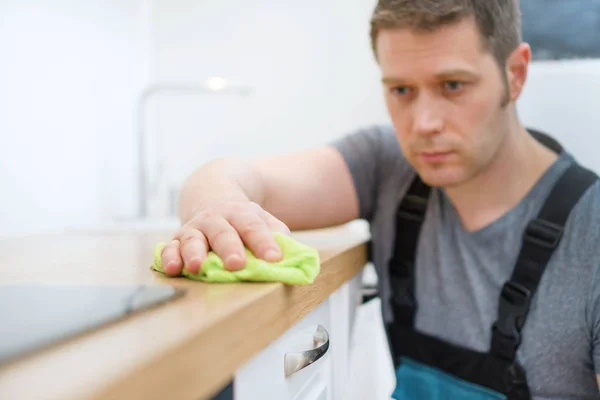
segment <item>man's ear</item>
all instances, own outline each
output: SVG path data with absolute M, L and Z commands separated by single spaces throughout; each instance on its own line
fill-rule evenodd
M 509 56 L 507 60 L 507 70 L 509 97 L 511 102 L 516 102 L 522 92 L 524 86 L 527 78 L 529 64 L 531 60 L 531 47 L 526 43 L 521 43 Z

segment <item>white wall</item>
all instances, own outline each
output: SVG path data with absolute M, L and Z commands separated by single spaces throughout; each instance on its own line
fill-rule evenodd
M 248 98 L 228 97 L 184 97 L 162 96 L 155 103 L 155 114 L 149 113 L 147 122 L 157 128 L 149 131 L 151 138 L 161 138 L 152 143 L 151 149 L 160 148 L 159 154 L 166 162 L 166 171 L 161 180 L 160 191 L 163 196 L 154 203 L 154 213 L 158 215 L 165 212 L 163 199 L 170 188 L 179 186 L 182 180 L 193 168 L 210 159 L 221 155 L 248 156 L 299 149 L 327 142 L 363 125 L 388 121 L 382 97 L 379 72 L 370 50 L 368 21 L 376 1 L 352 0 L 308 0 L 304 1 L 240 0 L 174 0 L 155 2 L 153 11 L 156 43 L 157 77 L 158 81 L 201 82 L 212 76 L 226 77 L 234 83 L 254 87 L 254 94 Z
M 29 232 L 103 220 L 113 213 L 115 200 L 122 209 L 132 208 L 132 193 L 116 193 L 112 175 L 121 174 L 128 180 L 133 179 L 132 148 L 132 112 L 133 98 L 140 87 L 146 71 L 143 63 L 140 24 L 141 1 L 131 0 L 93 1 L 60 0 L 47 2 L 28 0 L 0 1 L 0 192 L 0 235 Z M 121 146 L 127 150 L 118 156 L 112 150 Z
M 527 84 L 518 105 L 519 114 L 526 125 L 542 130 L 558 139 L 570 153 L 574 155 L 578 161 L 600 174 L 600 158 L 598 150 L 600 146 L 600 60 L 553 61 L 537 62 L 532 65 Z
M 229 97 L 193 98 L 161 97 L 147 109 L 149 168 L 154 172 L 158 161 L 155 150 L 168 161 L 165 178 L 159 188 L 158 209 L 164 209 L 168 188 L 178 186 L 189 171 L 209 159 L 222 155 L 256 156 L 270 152 L 292 150 L 323 143 L 365 124 L 387 121 L 378 81 L 378 72 L 369 49 L 368 18 L 375 1 L 344 0 L 298 2 L 262 0 L 247 2 L 239 0 L 168 0 L 87 1 L 63 0 L 48 2 L 0 1 L 0 126 L 4 151 L 0 161 L 0 186 L 4 192 L 0 216 L 0 235 L 99 223 L 137 215 L 137 162 L 134 111 L 136 97 L 148 82 L 198 82 L 217 75 L 254 88 L 254 95 L 245 99 Z

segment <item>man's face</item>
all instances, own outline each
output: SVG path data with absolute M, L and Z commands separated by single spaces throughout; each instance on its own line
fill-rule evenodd
M 426 183 L 433 186 L 448 187 L 457 186 L 471 179 L 492 162 L 506 136 L 509 116 L 507 105 L 507 87 L 501 71 L 492 54 L 484 49 L 480 35 L 473 20 L 466 19 L 455 24 L 441 27 L 431 33 L 415 32 L 409 29 L 385 29 L 380 31 L 377 40 L 377 54 L 383 78 L 387 106 L 404 155 Z

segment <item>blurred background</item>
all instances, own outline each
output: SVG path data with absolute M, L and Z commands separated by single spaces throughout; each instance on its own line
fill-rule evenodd
M 365 125 L 388 123 L 379 81 L 379 72 L 369 48 L 368 21 L 376 0 L 253 0 L 102 0 L 74 1 L 0 0 L 0 209 L 0 237 L 93 227 L 104 229 L 144 229 L 149 226 L 176 226 L 177 194 L 183 180 L 195 168 L 213 158 L 226 155 L 248 157 L 275 152 L 296 150 L 324 143 Z M 525 40 L 532 44 L 535 58 L 519 110 L 525 123 L 554 135 L 581 161 L 600 173 L 600 94 L 600 0 L 521 0 Z

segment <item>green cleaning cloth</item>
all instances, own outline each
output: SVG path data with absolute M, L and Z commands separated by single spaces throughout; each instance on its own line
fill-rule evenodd
M 301 243 L 286 235 L 279 233 L 273 234 L 283 253 L 283 258 L 278 262 L 268 262 L 257 258 L 246 248 L 247 263 L 244 268 L 238 271 L 229 271 L 224 268 L 224 264 L 221 258 L 213 252 L 209 252 L 198 273 L 192 274 L 184 268 L 182 274 L 186 277 L 195 280 L 226 283 L 247 281 L 256 282 L 280 282 L 292 285 L 312 284 L 320 271 L 320 263 L 318 250 Z M 158 243 L 155 248 L 152 269 L 163 273 L 161 257 L 165 243 Z

